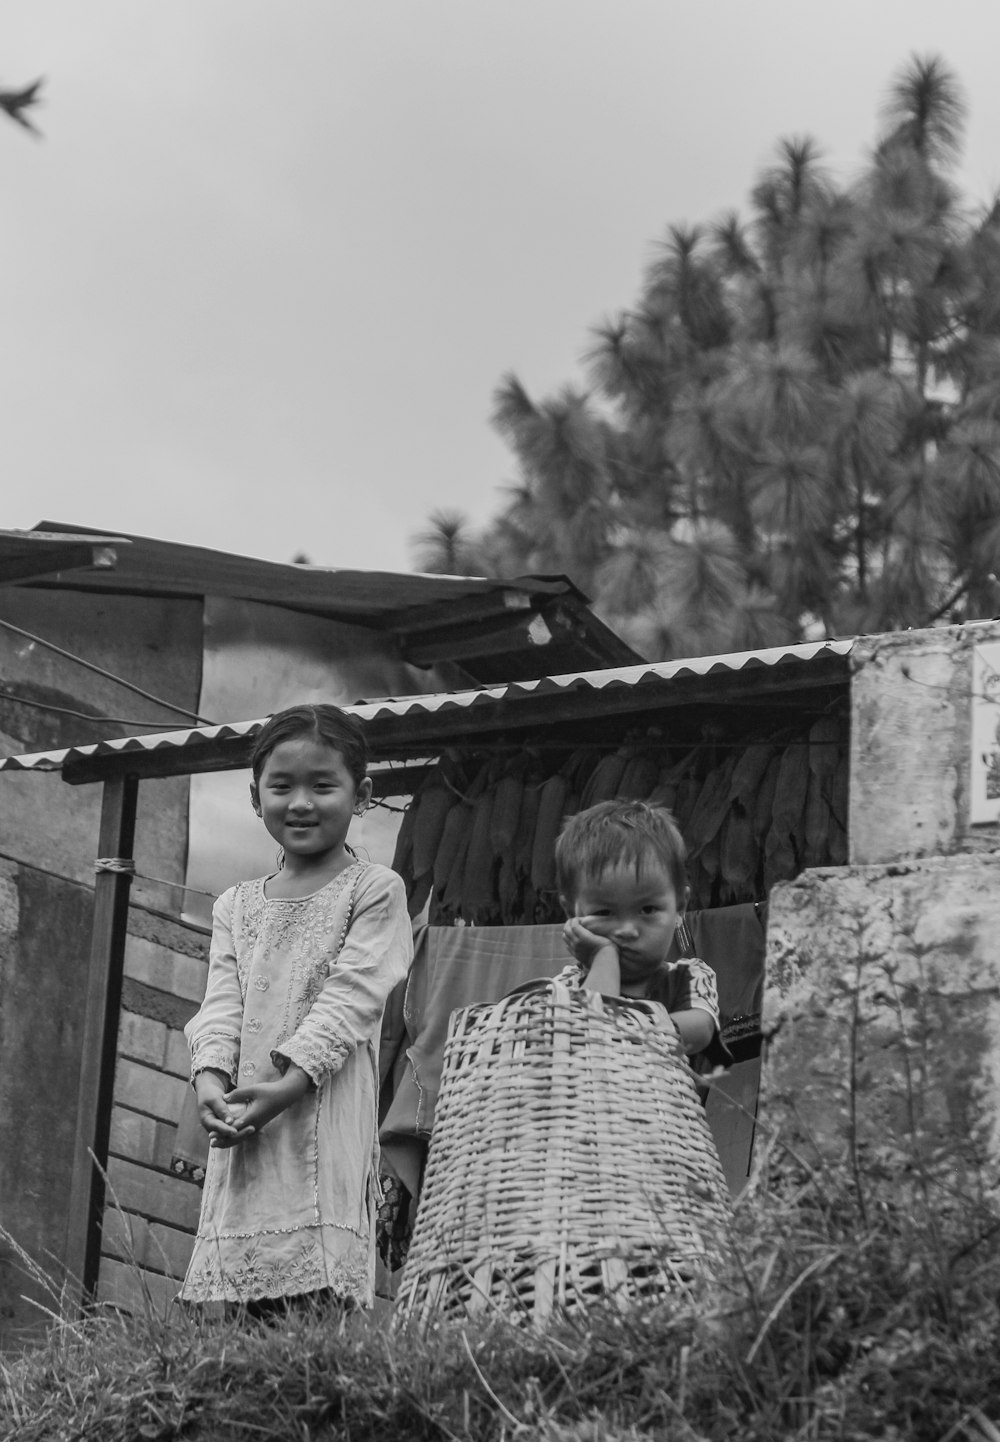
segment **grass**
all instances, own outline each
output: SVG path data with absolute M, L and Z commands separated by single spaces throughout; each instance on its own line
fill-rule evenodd
M 698 1442 L 895 1438 L 918 1442 L 1000 1442 L 1000 1219 L 980 1176 L 965 1177 L 947 1157 L 916 1167 L 889 1166 L 878 1156 L 816 1166 L 802 1161 L 774 1139 L 735 1215 L 733 1275 L 709 1296 L 668 1298 L 624 1312 L 598 1307 L 537 1337 L 499 1319 L 488 1326 L 452 1326 L 422 1335 L 391 1329 L 374 1317 L 301 1314 L 275 1325 L 199 1320 L 176 1309 L 129 1318 L 110 1313 L 78 1319 L 56 1305 L 45 1342 L 29 1353 L 0 1363 L 0 1435 L 12 1442 L 122 1442 L 221 1439 L 459 1439 L 463 1442 L 607 1442 L 659 1438 Z
M 688 1442 L 806 1442 L 1000 1442 L 1000 1226 L 996 1166 L 986 1126 L 959 1126 L 912 1067 L 913 1041 L 900 1051 L 905 1105 L 888 1123 L 891 1088 L 859 1089 L 854 1065 L 843 1088 L 823 1091 L 828 1129 L 820 1145 L 801 1117 L 800 1097 L 768 1096 L 769 1135 L 759 1143 L 755 1174 L 734 1211 L 731 1267 L 724 1280 L 697 1295 L 676 1295 L 630 1308 L 592 1307 L 539 1336 L 499 1318 L 488 1325 L 444 1326 L 422 1334 L 390 1327 L 378 1316 L 302 1313 L 274 1325 L 207 1320 L 173 1307 L 164 1315 L 151 1302 L 132 1318 L 104 1310 L 82 1318 L 50 1287 L 48 1332 L 33 1351 L 0 1360 L 0 1436 L 7 1442 L 223 1442 L 227 1439 L 377 1442 L 640 1442 L 640 1438 Z M 45 1277 L 22 1253 L 37 1288 Z

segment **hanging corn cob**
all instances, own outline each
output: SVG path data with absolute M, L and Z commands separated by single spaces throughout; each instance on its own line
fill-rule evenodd
M 510 851 L 518 830 L 524 791 L 524 778 L 527 762 L 523 759 L 508 767 L 497 782 L 490 819 L 490 845 L 495 856 L 502 857 Z
M 803 867 L 846 862 L 847 759 L 841 718 L 825 715 L 797 735 L 760 735 L 741 749 L 733 746 L 718 765 L 707 765 L 711 751 L 703 741 L 680 755 L 670 750 L 660 730 L 634 737 L 602 755 L 592 744 L 573 751 L 548 775 L 538 751 L 526 750 L 480 762 L 473 774 L 453 752 L 429 773 L 403 817 L 393 864 L 405 879 L 412 912 L 433 888 L 432 919 L 514 924 L 556 920 L 554 843 L 566 817 L 583 808 L 610 799 L 644 799 L 670 808 L 688 844 L 693 900 L 703 906 L 754 899 L 777 880 L 795 877 Z
M 496 794 L 495 787 L 487 786 L 473 803 L 473 818 L 463 876 L 461 906 L 462 914 L 466 920 L 478 920 L 496 906 L 495 873 L 495 860 L 490 835 L 491 820 Z
M 584 810 L 599 802 L 613 800 L 618 794 L 618 789 L 626 769 L 628 759 L 623 747 L 601 758 L 594 767 L 580 794 L 579 809 Z
M 730 788 L 730 796 L 731 800 L 740 802 L 748 813 L 752 810 L 753 802 L 760 788 L 770 763 L 780 749 L 774 741 L 750 744 L 737 759 L 733 770 Z
M 758 848 L 754 838 L 750 815 L 741 801 L 734 800 L 720 833 L 720 871 L 724 880 L 731 889 L 734 895 L 753 894 L 758 858 Z
M 776 750 L 768 763 L 753 801 L 746 803 L 750 815 L 755 844 L 759 849 L 763 844 L 771 825 L 774 795 L 781 766 L 781 752 Z
M 554 892 L 556 883 L 555 870 L 555 843 L 561 826 L 569 796 L 569 780 L 561 771 L 549 777 L 541 789 L 531 858 L 530 877 L 532 887 L 536 893 Z
M 803 823 L 804 843 L 800 857 L 805 868 L 823 865 L 827 857 L 830 813 L 829 803 L 824 791 L 822 777 L 817 771 L 810 769 Z
M 654 753 L 640 750 L 628 760 L 617 789 L 617 796 L 624 800 L 647 800 L 658 783 L 660 771 L 659 763 Z
M 543 782 L 541 778 L 529 775 L 525 780 L 522 792 L 518 825 L 512 844 L 513 861 L 515 873 L 520 880 L 530 876 L 532 856 Z
M 516 924 L 522 920 L 521 882 L 516 872 L 512 853 L 508 850 L 500 859 L 497 881 L 497 890 L 501 922 L 506 925 Z
M 435 857 L 432 871 L 434 890 L 440 897 L 445 889 L 465 852 L 469 832 L 471 828 L 472 805 L 462 799 L 448 814 L 443 825 L 441 841 Z
M 790 840 L 795 835 L 805 808 L 810 771 L 809 766 L 809 749 L 803 738 L 791 742 L 784 750 L 776 782 L 772 808 L 772 831 L 783 840 Z
M 676 818 L 679 787 L 683 779 L 694 766 L 696 751 L 689 751 L 679 760 L 675 759 L 661 766 L 654 786 L 647 798 L 649 803 L 666 807 Z
M 440 848 L 445 823 L 449 812 L 459 801 L 459 797 L 452 785 L 446 784 L 437 769 L 430 776 L 414 799 L 418 802 L 413 829 L 412 854 L 412 866 L 414 877 L 418 879 L 433 872 L 435 860 Z
M 728 812 L 730 805 L 730 789 L 737 758 L 731 753 L 724 763 L 713 770 L 704 779 L 695 804 L 686 822 L 684 831 L 690 854 L 697 855 L 715 838 Z

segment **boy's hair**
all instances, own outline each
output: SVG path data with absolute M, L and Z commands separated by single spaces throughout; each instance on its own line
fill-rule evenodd
M 273 714 L 258 734 L 251 756 L 251 765 L 254 781 L 258 783 L 267 758 L 276 747 L 286 741 L 305 736 L 324 743 L 341 754 L 346 768 L 357 787 L 366 774 L 368 756 L 366 738 L 360 722 L 333 704 L 321 703 L 294 706 Z
M 566 903 L 573 904 L 584 882 L 597 878 L 610 869 L 633 866 L 638 877 L 649 862 L 662 864 L 670 878 L 679 902 L 684 901 L 687 885 L 685 866 L 687 854 L 686 847 L 670 811 L 665 807 L 638 801 L 604 801 L 576 814 L 566 821 L 556 843 L 555 851 L 557 882 L 560 894 Z

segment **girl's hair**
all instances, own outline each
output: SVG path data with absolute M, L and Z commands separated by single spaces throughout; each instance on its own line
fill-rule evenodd
M 662 865 L 670 878 L 678 901 L 683 901 L 686 893 L 686 847 L 670 811 L 665 807 L 638 801 L 605 801 L 578 813 L 567 820 L 556 842 L 556 873 L 560 895 L 571 905 L 585 882 L 599 878 L 607 871 L 625 866 L 633 867 L 637 876 L 651 863 Z
M 267 758 L 277 746 L 286 741 L 302 737 L 308 737 L 324 743 L 341 754 L 346 767 L 357 787 L 366 774 L 368 755 L 366 738 L 360 722 L 333 704 L 304 704 L 285 709 L 273 715 L 265 724 L 258 735 L 251 754 L 251 764 L 254 782 L 258 783 Z

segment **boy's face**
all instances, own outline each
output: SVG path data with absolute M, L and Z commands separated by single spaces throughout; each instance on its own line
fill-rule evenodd
M 648 980 L 663 962 L 673 939 L 677 921 L 686 904 L 686 894 L 678 899 L 672 879 L 663 866 L 656 862 L 645 865 L 638 875 L 631 866 L 617 867 L 583 880 L 573 906 L 573 914 L 582 919 L 589 930 L 614 942 L 619 954 L 622 986 L 636 986 Z

